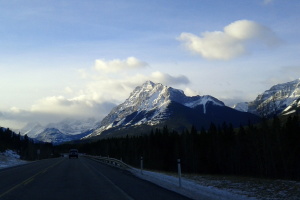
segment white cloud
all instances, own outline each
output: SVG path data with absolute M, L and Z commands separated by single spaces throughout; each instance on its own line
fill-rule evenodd
M 111 109 L 116 105 L 100 99 L 93 99 L 92 95 L 80 95 L 69 99 L 63 96 L 56 96 L 48 97 L 41 99 L 35 104 L 31 106 L 30 112 L 35 113 L 46 113 L 54 115 L 62 115 L 58 118 L 75 117 L 73 118 L 95 117 L 100 118 L 104 116 Z
M 99 74 L 97 76 L 91 72 L 90 76 L 92 77 L 86 86 L 84 90 L 82 90 L 80 94 L 85 98 L 98 102 L 108 101 L 109 102 L 120 103 L 124 101 L 129 95 L 133 90 L 136 87 L 144 83 L 145 81 L 150 80 L 156 83 L 160 83 L 171 86 L 186 85 L 190 83 L 189 79 L 185 76 L 181 75 L 175 76 L 157 71 L 147 74 L 149 75 L 139 73 L 129 74 L 131 75 L 126 74 L 122 74 L 118 76 L 108 76 L 105 74 Z
M 44 124 L 61 121 L 66 118 L 75 118 L 79 119 L 83 118 L 94 117 L 98 120 L 100 120 L 108 114 L 113 107 L 125 101 L 134 88 L 144 83 L 145 81 L 150 80 L 157 83 L 161 83 L 170 86 L 186 86 L 190 81 L 185 75 L 172 75 L 158 71 L 146 73 L 140 73 L 140 70 L 147 65 L 136 58 L 132 57 L 122 61 L 116 59 L 109 61 L 103 61 L 104 64 L 99 68 L 94 67 L 90 69 L 84 69 L 78 70 L 78 73 L 80 80 L 83 84 L 81 87 L 73 86 L 62 87 L 61 95 L 49 96 L 38 100 L 28 109 L 24 110 L 14 107 L 7 111 L 0 114 L 0 120 L 1 124 L 5 119 L 7 124 L 13 122 L 19 126 L 31 121 L 37 121 L 42 124 Z M 132 69 L 129 73 L 126 69 Z M 118 73 L 123 69 L 123 73 Z
M 23 112 L 22 110 L 14 106 L 15 107 L 11 107 L 10 110 L 11 112 L 17 114 Z
M 26 123 L 31 122 L 38 122 L 45 125 L 49 123 L 58 122 L 64 119 L 68 118 L 79 119 L 83 119 L 91 117 L 94 117 L 99 120 L 106 116 L 111 109 L 117 105 L 111 102 L 100 102 L 89 100 L 91 99 L 77 97 L 73 99 L 68 99 L 62 96 L 53 96 L 41 99 L 33 105 L 30 109 L 26 110 L 13 107 L 9 110 L 1 113 L 0 117 L 0 121 L 2 126 L 6 126 L 14 128 L 22 128 Z
M 86 70 L 84 69 L 78 69 L 77 71 L 81 78 L 84 79 L 88 77 L 88 74 Z
M 140 69 L 149 65 L 144 62 L 140 61 L 136 58 L 131 57 L 126 60 L 121 62 L 119 59 L 116 59 L 104 62 L 106 67 L 96 69 L 97 74 L 95 71 L 95 67 L 91 70 L 82 70 L 79 72 L 80 74 L 84 73 L 84 77 L 87 81 L 86 87 L 82 90 L 81 90 L 79 95 L 97 102 L 109 102 L 120 103 L 126 99 L 136 86 L 143 84 L 145 81 L 150 80 L 157 83 L 161 83 L 167 85 L 185 85 L 190 83 L 189 79 L 183 75 L 172 75 L 158 71 L 145 73 L 140 73 Z M 137 67 L 131 68 L 130 72 L 125 70 L 124 73 L 119 73 L 118 69 L 119 70 L 128 69 L 129 65 Z M 116 70 L 108 70 L 110 66 Z M 111 73 L 100 73 L 102 72 L 109 72 Z M 123 64 L 125 63 L 132 63 L 130 64 Z M 122 68 L 118 66 L 124 66 Z M 123 63 L 122 65 L 119 63 Z
M 191 89 L 192 88 L 186 88 L 185 87 L 184 92 L 187 96 L 195 96 L 200 95 L 200 93 L 196 91 Z
M 72 90 L 73 98 L 67 98 L 64 96 L 52 96 L 41 99 L 32 106 L 30 111 L 38 113 L 48 113 L 57 114 L 62 113 L 67 116 L 77 115 L 86 116 L 96 116 L 100 119 L 104 117 L 111 110 L 113 106 L 123 102 L 127 98 L 134 88 L 142 84 L 146 81 L 149 80 L 167 85 L 186 85 L 190 82 L 188 78 L 182 75 L 175 76 L 157 71 L 147 75 L 139 73 L 129 74 L 122 74 L 118 76 L 110 76 L 102 73 L 96 74 L 92 71 L 85 71 L 87 84 L 86 82 L 86 86 L 76 93 Z M 68 88 L 65 94 L 70 94 Z
M 243 55 L 248 52 L 249 48 L 251 42 L 256 45 L 263 44 L 269 47 L 278 45 L 280 41 L 270 28 L 268 28 L 253 21 L 247 20 L 238 20 L 226 26 L 223 31 L 206 32 L 202 33 L 200 37 L 191 33 L 181 33 L 178 39 L 183 43 L 188 50 L 194 53 L 199 54 L 203 57 L 208 59 L 227 60 L 235 58 L 239 56 Z
M 273 69 L 273 73 L 268 75 L 268 77 L 259 82 L 265 87 L 263 88 L 267 89 L 277 84 L 284 83 L 288 82 L 293 81 L 300 78 L 300 66 L 298 65 L 295 65 L 291 66 L 286 66 L 280 67 L 276 69 L 276 68 Z
M 74 92 L 73 91 L 71 87 L 67 86 L 66 88 L 65 86 L 65 92 L 70 94 Z
M 112 73 L 126 70 L 142 68 L 146 67 L 149 65 L 145 62 L 141 61 L 134 57 L 129 57 L 125 60 L 115 59 L 110 61 L 106 61 L 102 59 L 98 59 L 95 61 L 95 65 L 94 68 L 98 71 L 104 72 L 107 73 Z
M 63 109 L 69 107 L 76 105 L 76 102 L 65 98 L 66 97 L 60 96 L 50 96 L 52 97 L 47 97 L 40 100 L 34 105 L 31 107 L 31 111 L 36 112 L 42 112 L 55 113 L 58 111 L 63 112 L 65 115 L 67 110 L 67 112 L 68 112 L 72 111 L 70 109 L 68 110 Z
M 149 80 L 152 80 L 154 82 L 161 83 L 167 85 L 185 85 L 190 83 L 189 79 L 186 76 L 182 75 L 176 76 L 172 76 L 168 74 L 157 71 L 155 72 L 154 72 L 150 75 Z

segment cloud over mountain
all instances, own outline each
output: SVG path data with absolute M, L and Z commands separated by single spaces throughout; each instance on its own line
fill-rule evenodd
M 94 66 L 89 69 L 78 69 L 79 81 L 83 83 L 80 87 L 70 85 L 66 85 L 62 90 L 60 94 L 56 94 L 39 99 L 32 103 L 31 107 L 27 109 L 22 109 L 14 107 L 0 114 L 0 119 L 12 121 L 19 126 L 29 121 L 37 121 L 43 124 L 51 122 L 56 122 L 68 118 L 73 118 L 77 119 L 91 117 L 99 119 L 103 118 L 110 110 L 125 99 L 136 86 L 148 80 L 150 80 L 168 85 L 177 85 L 185 86 L 190 83 L 189 79 L 183 75 L 173 75 L 158 71 L 150 72 L 147 74 L 141 73 L 141 70 L 149 69 L 147 62 L 142 61 L 134 57 L 129 57 L 123 60 L 122 59 L 104 60 L 96 60 Z
M 104 72 L 107 73 L 112 73 L 121 71 L 125 70 L 142 68 L 146 67 L 149 65 L 145 62 L 141 61 L 134 57 L 128 57 L 128 58 L 124 60 L 116 59 L 109 61 L 104 60 L 102 59 L 98 59 L 95 61 L 95 65 L 94 68 L 98 71 Z
M 258 45 L 262 44 L 268 47 L 273 47 L 279 44 L 280 40 L 271 29 L 267 27 L 253 21 L 247 20 L 238 20 L 224 27 L 224 31 L 203 32 L 200 36 L 190 33 L 185 32 L 180 35 L 178 39 L 182 42 L 187 49 L 192 52 L 200 55 L 204 58 L 209 59 L 223 60 L 227 60 L 235 58 L 245 54 L 249 51 L 251 45 Z

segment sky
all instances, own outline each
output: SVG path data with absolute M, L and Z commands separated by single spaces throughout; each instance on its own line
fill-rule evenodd
M 113 107 L 125 101 L 135 87 L 148 80 L 183 90 L 188 96 L 201 95 L 212 95 L 230 106 L 238 102 L 251 101 L 273 85 L 294 80 L 300 77 L 300 0 L 232 0 L 228 1 L 218 0 L 154 0 L 150 1 L 136 0 L 79 0 L 0 0 L 0 126 L 19 129 L 29 122 L 37 122 L 44 124 L 70 118 L 82 119 L 94 117 L 99 121 L 108 114 Z

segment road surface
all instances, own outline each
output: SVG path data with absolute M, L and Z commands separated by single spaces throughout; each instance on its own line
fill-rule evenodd
M 102 164 L 84 157 L 77 159 L 62 158 L 43 160 L 20 166 L 0 170 L 0 200 L 76 200 L 124 200 L 169 200 L 187 200 L 188 198 L 162 188 L 151 183 L 137 178 L 129 172 Z

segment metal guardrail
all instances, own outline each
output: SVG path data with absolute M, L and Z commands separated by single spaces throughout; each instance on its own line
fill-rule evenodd
M 113 166 L 120 168 L 127 169 L 134 169 L 133 167 L 125 163 L 121 160 L 120 160 L 113 158 L 97 156 L 86 155 L 84 156 L 93 160 L 107 164 Z
M 113 158 L 97 156 L 86 155 L 84 156 L 90 159 L 94 160 L 98 162 L 101 162 L 108 165 L 124 169 L 129 170 L 133 170 L 137 172 L 138 170 L 137 168 L 133 168 L 133 167 L 125 163 L 121 160 L 120 160 Z M 180 159 L 178 159 L 177 162 L 178 168 L 178 172 L 179 188 L 183 187 L 182 186 L 181 173 L 181 166 Z M 143 174 L 143 157 L 141 157 L 141 161 L 140 172 L 142 176 Z

